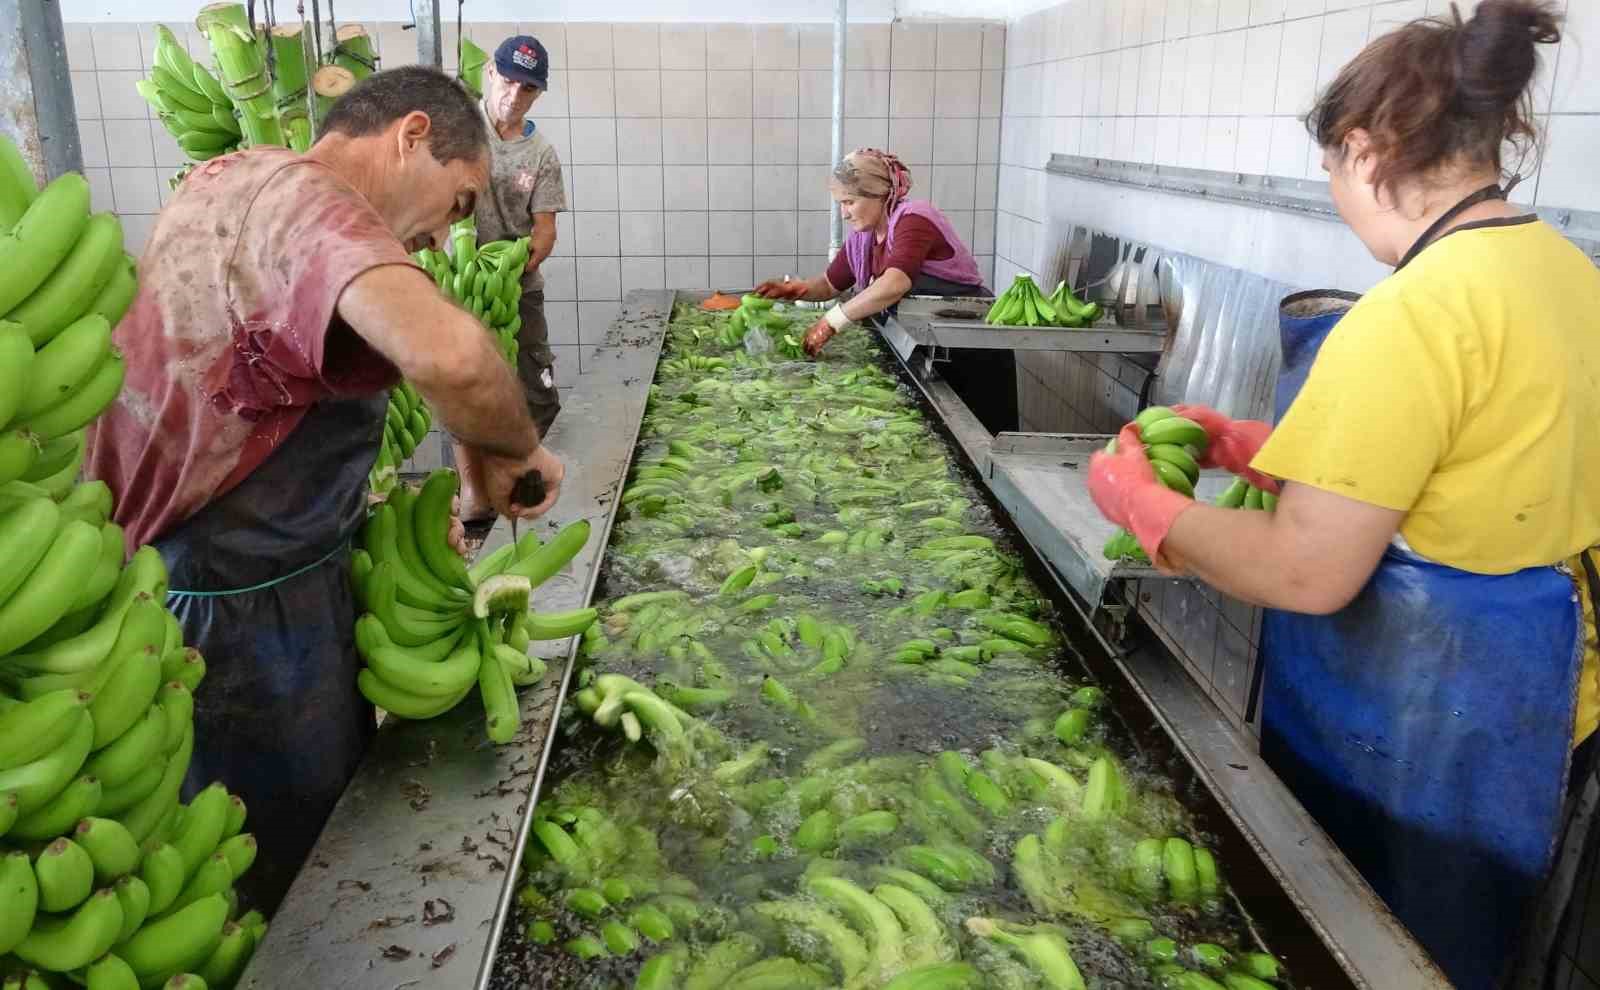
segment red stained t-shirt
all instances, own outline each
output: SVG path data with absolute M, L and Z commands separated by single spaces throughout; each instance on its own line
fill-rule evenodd
M 128 366 L 124 390 L 91 429 L 86 472 L 110 485 L 129 550 L 159 538 L 244 479 L 283 443 L 318 399 L 372 394 L 396 382 L 396 369 L 343 324 L 334 311 L 339 297 L 354 278 L 375 266 L 412 263 L 404 249 L 366 199 L 327 167 L 279 148 L 258 148 L 196 166 L 161 215 L 139 261 L 139 294 L 113 334 Z
M 921 216 L 905 215 L 895 224 L 893 250 L 886 250 L 886 242 L 873 242 L 872 272 L 875 279 L 890 268 L 897 268 L 915 283 L 926 261 L 950 260 L 955 254 L 954 249 L 934 224 Z M 830 262 L 826 274 L 827 279 L 836 291 L 842 292 L 854 285 L 855 277 L 845 250 L 841 249 Z

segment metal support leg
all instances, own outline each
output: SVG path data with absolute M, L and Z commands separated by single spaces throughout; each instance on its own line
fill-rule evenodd
M 0 0 L 0 132 L 15 142 L 41 184 L 68 171 L 81 171 L 82 157 L 59 1 L 55 0 Z
M 844 155 L 843 136 L 845 93 L 848 2 L 844 0 L 836 0 L 834 25 L 833 50 L 832 126 L 831 141 L 832 157 L 829 164 L 836 165 Z M 843 241 L 843 220 L 838 208 L 831 210 L 829 258 L 833 257 L 841 248 Z
M 442 49 L 442 35 L 440 19 L 440 0 L 414 0 L 413 5 L 416 21 L 418 63 L 439 69 L 443 68 Z

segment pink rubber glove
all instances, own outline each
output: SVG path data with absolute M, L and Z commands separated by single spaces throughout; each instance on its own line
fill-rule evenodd
M 1277 480 L 1252 469 L 1249 465 L 1270 435 L 1272 427 L 1265 422 L 1249 420 L 1235 420 L 1207 406 L 1179 404 L 1171 407 L 1175 414 L 1193 421 L 1205 429 L 1210 439 L 1209 446 L 1198 463 L 1203 467 L 1221 468 L 1244 479 L 1258 489 L 1277 495 L 1280 487 Z
M 1151 560 L 1160 564 L 1159 550 L 1177 517 L 1196 504 L 1193 500 L 1167 488 L 1158 480 L 1149 462 L 1137 426 L 1130 424 L 1123 428 L 1117 440 L 1116 453 L 1097 452 L 1091 457 L 1087 483 L 1092 499 L 1107 519 L 1132 533 Z

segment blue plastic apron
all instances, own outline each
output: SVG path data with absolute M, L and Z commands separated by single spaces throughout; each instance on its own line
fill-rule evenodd
M 245 901 L 270 914 L 281 901 L 356 769 L 376 728 L 373 708 L 355 688 L 361 662 L 352 638 L 357 609 L 348 578 L 349 541 L 366 517 L 367 476 L 376 458 L 388 396 L 318 401 L 279 448 L 242 482 L 155 543 L 170 571 L 169 607 L 182 622 L 186 643 L 203 652 L 208 675 L 196 695 L 196 746 L 185 787 L 186 797 L 215 779 L 243 798 L 259 850 L 255 865 L 239 881 Z
M 1552 565 L 1496 577 L 1474 574 L 1429 561 L 1393 545 L 1356 599 L 1335 615 L 1317 616 L 1270 610 L 1264 616 L 1261 655 L 1265 670 L 1262 715 L 1262 755 L 1458 987 L 1469 990 L 1496 988 L 1515 954 L 1528 909 L 1541 892 L 1562 819 L 1582 655 L 1580 608 L 1571 576 Z M 1281 316 L 1283 362 L 1276 404 L 1280 419 L 1302 385 L 1320 345 L 1357 297 L 1341 293 L 1304 293 L 1286 298 Z

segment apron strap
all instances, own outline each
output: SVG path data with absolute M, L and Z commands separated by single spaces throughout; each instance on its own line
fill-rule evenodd
M 169 589 L 167 597 L 210 598 L 230 597 L 268 589 L 280 585 L 317 568 L 328 562 L 347 549 L 350 541 L 346 540 L 318 559 L 285 575 L 244 588 L 213 591 L 204 591 Z
M 1451 222 L 1462 213 L 1474 206 L 1486 201 L 1506 198 L 1507 190 L 1503 190 L 1498 184 L 1491 184 L 1467 196 L 1446 211 L 1422 234 L 1407 252 L 1396 267 L 1396 271 L 1402 269 L 1446 230 Z

